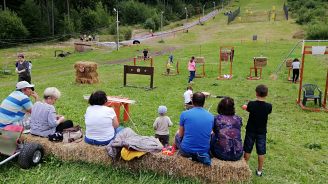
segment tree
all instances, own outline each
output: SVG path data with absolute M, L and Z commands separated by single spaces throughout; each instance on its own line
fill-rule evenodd
M 29 33 L 25 26 L 23 25 L 22 21 L 17 15 L 17 14 L 8 10 L 4 10 L 6 11 L 0 11 L 0 39 L 12 39 L 23 38 L 27 36 L 28 36 Z

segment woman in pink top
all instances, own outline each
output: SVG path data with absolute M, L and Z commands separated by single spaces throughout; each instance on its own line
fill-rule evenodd
M 190 73 L 189 79 L 188 82 L 189 83 L 194 79 L 195 75 L 196 68 L 195 57 L 193 56 L 192 55 L 191 59 L 188 64 L 188 69 Z

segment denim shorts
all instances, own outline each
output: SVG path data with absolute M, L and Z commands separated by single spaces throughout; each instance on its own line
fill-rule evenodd
M 93 139 L 87 138 L 85 135 L 84 141 L 89 144 L 93 145 L 104 146 L 108 145 L 111 141 L 115 139 L 117 133 L 118 133 L 122 130 L 123 130 L 124 127 L 120 126 L 119 127 L 115 129 L 115 133 L 113 138 L 109 140 L 105 141 L 98 141 Z
M 244 151 L 247 153 L 251 153 L 255 142 L 256 145 L 256 150 L 258 155 L 265 155 L 266 153 L 266 134 L 259 134 L 248 132 L 247 131 L 245 136 L 244 143 Z
M 178 132 L 175 137 L 175 143 L 178 150 L 179 148 L 179 154 L 184 157 L 190 158 L 194 161 L 196 161 L 204 164 L 210 166 L 211 164 L 211 158 L 209 153 L 191 153 L 184 151 L 181 147 L 181 143 L 182 139 L 179 135 Z

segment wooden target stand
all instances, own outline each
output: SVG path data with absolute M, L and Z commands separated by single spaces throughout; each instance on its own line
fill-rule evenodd
M 124 87 L 137 87 L 135 86 L 128 86 L 127 83 L 127 74 L 134 74 L 145 75 L 149 75 L 151 76 L 150 83 L 150 87 L 145 89 L 150 90 L 156 88 L 153 86 L 154 74 L 154 67 L 138 66 L 134 66 L 124 65 L 124 78 L 123 83 Z
M 133 60 L 134 66 L 137 66 L 136 64 L 138 63 L 136 62 L 145 62 L 150 61 L 150 66 L 153 67 L 153 58 L 152 57 L 148 57 L 145 59 L 144 60 L 143 56 L 136 56 L 138 57 L 134 57 Z
M 179 75 L 179 63 L 177 60 L 175 69 L 171 69 L 171 67 L 169 71 L 168 72 L 167 63 L 165 66 L 166 70 L 163 74 L 163 75 L 168 76 L 172 76 Z M 173 71 L 175 72 L 172 72 Z
M 314 111 L 316 112 L 323 111 L 328 112 L 327 102 L 328 84 L 328 68 L 327 71 L 326 79 L 325 90 L 323 96 L 322 108 L 318 107 L 319 108 L 315 108 L 307 107 L 302 104 L 301 97 L 302 91 L 303 77 L 305 58 L 305 56 L 311 54 L 311 55 L 313 54 L 312 50 L 312 46 L 303 46 L 302 60 L 301 65 L 300 72 L 300 76 L 299 89 L 297 101 L 296 101 L 299 106 L 304 110 Z M 327 47 L 323 54 L 327 56 L 328 52 Z
M 218 75 L 217 80 L 228 80 L 232 79 L 233 75 L 232 74 L 232 70 L 234 55 L 234 47 L 232 46 L 222 46 L 224 47 L 220 47 L 219 65 L 219 77 Z M 230 63 L 229 74 L 222 74 L 222 62 L 227 62 L 229 61 Z
M 205 58 L 203 57 L 196 57 L 195 60 L 196 65 L 199 65 L 196 67 L 200 66 L 202 69 L 201 71 L 203 72 L 200 74 L 196 72 L 196 73 L 195 77 L 198 78 L 202 78 L 206 76 L 205 71 Z
M 254 57 L 253 60 L 253 67 L 250 67 L 250 73 L 248 77 L 246 78 L 249 80 L 260 80 L 262 77 L 262 68 L 266 66 L 267 64 L 267 57 L 262 57 L 263 56 L 259 57 Z M 254 76 L 253 74 L 254 71 Z

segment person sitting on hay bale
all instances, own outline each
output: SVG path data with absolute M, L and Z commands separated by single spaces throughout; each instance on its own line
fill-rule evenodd
M 13 92 L 6 98 L 1 102 L 0 109 L 0 128 L 4 128 L 5 126 L 15 124 L 19 124 L 23 125 L 25 124 L 21 124 L 26 114 L 27 113 L 31 113 L 32 106 L 33 106 L 32 102 L 29 97 L 32 96 L 36 101 L 39 99 L 38 95 L 34 90 L 34 85 L 29 83 L 26 81 L 21 81 L 16 84 L 16 90 Z
M 119 123 L 116 115 L 114 109 L 105 105 L 107 102 L 107 94 L 103 91 L 97 91 L 91 94 L 88 101 L 90 105 L 87 109 L 85 115 L 85 124 L 86 129 L 85 142 L 89 144 L 103 146 L 107 145 L 114 139 L 116 134 L 123 129 L 123 127 L 119 127 Z
M 160 116 L 156 118 L 156 119 L 153 124 L 154 129 L 156 130 L 155 137 L 156 139 L 157 137 L 162 144 L 162 145 L 166 147 L 169 143 L 169 127 L 173 125 L 173 124 L 169 117 L 167 116 L 166 115 L 167 111 L 167 107 L 165 106 L 159 106 L 158 111 L 158 112 Z
M 36 135 L 43 137 L 47 137 L 51 141 L 63 141 L 63 131 L 64 129 L 73 127 L 73 122 L 70 120 L 65 120 L 64 116 L 57 114 L 54 105 L 61 95 L 61 92 L 57 88 L 53 87 L 49 87 L 45 89 L 43 96 L 44 98 L 43 102 L 37 102 L 32 106 L 31 120 L 30 124 L 31 128 L 30 133 Z
M 212 134 L 211 141 L 211 152 L 213 156 L 221 160 L 228 161 L 235 161 L 240 160 L 243 154 L 243 147 L 242 143 L 241 134 L 242 118 L 236 115 L 235 114 L 234 100 L 229 97 L 224 97 L 220 102 L 217 107 L 217 111 L 219 114 L 215 118 L 213 130 L 214 134 Z
M 193 94 L 192 101 L 194 108 L 183 112 L 180 116 L 180 126 L 178 132 L 175 137 L 175 144 L 181 156 L 187 157 L 191 157 L 195 161 L 200 162 L 206 165 L 211 165 L 211 158 L 209 153 L 210 149 L 210 144 L 211 132 L 213 127 L 214 121 L 213 115 L 203 108 L 205 101 L 205 96 L 202 92 L 197 92 Z

